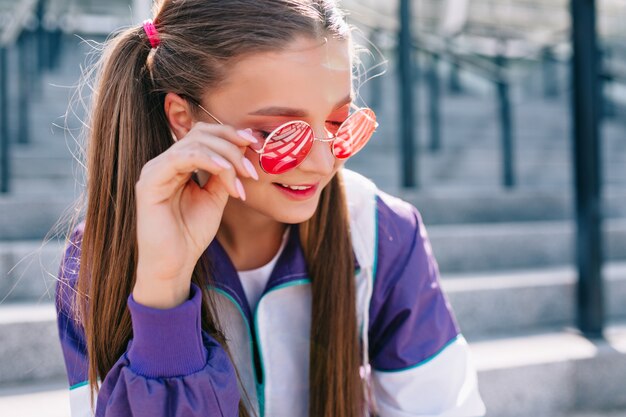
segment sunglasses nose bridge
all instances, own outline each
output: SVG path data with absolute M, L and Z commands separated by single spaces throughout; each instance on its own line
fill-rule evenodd
M 311 145 L 306 155 L 299 165 L 301 169 L 321 173 L 325 175 L 329 174 L 333 170 L 336 160 L 332 146 L 332 142 L 334 138 L 321 138 L 314 137 Z
M 315 129 L 312 125 L 308 124 L 313 134 L 312 137 L 314 141 L 326 142 L 330 142 L 336 138 L 336 136 L 331 133 L 326 127 L 325 125 L 322 125 L 322 127 L 318 129 Z

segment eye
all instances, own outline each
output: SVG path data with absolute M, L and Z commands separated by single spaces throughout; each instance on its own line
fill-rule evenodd
M 333 134 L 335 134 L 338 130 L 340 126 L 341 126 L 345 119 L 343 120 L 339 120 L 331 121 L 333 120 L 326 121 L 326 125 L 329 132 Z
M 259 139 L 265 141 L 271 132 L 270 131 L 260 130 L 256 129 L 258 130 L 253 130 L 253 135 Z
M 346 105 L 341 108 L 336 110 L 328 116 L 330 120 L 326 120 L 326 125 L 330 132 L 335 133 L 339 128 L 344 121 L 349 117 L 350 113 L 350 105 Z

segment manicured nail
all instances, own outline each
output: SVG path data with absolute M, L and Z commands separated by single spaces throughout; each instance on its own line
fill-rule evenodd
M 243 163 L 246 169 L 255 180 L 258 180 L 259 178 L 258 174 L 255 169 L 253 165 L 250 160 L 245 157 L 243 157 Z
M 243 130 L 238 130 L 237 133 L 243 138 L 248 141 L 252 143 L 258 143 L 258 139 L 252 135 L 252 130 L 248 128 Z
M 211 159 L 216 163 L 222 167 L 227 169 L 231 167 L 231 165 L 228 161 L 223 158 L 219 156 L 215 155 L 216 156 L 211 156 Z
M 236 188 L 241 199 L 244 201 L 246 200 L 246 196 L 245 191 L 241 182 L 237 177 L 235 181 Z

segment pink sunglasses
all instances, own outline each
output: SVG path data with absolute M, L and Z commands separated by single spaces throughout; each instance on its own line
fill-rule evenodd
M 313 129 L 307 122 L 300 120 L 290 121 L 281 125 L 268 134 L 260 150 L 249 147 L 260 155 L 259 162 L 263 171 L 269 174 L 280 174 L 296 167 L 303 162 L 309 153 L 315 140 L 330 143 L 333 154 L 337 159 L 346 159 L 354 155 L 362 149 L 371 137 L 378 125 L 375 114 L 370 108 L 358 108 L 345 119 L 330 138 L 316 138 Z M 199 107 L 218 123 L 224 124 L 198 103 L 196 103 Z

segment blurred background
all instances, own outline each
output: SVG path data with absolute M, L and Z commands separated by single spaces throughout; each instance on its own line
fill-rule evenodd
M 361 103 L 374 107 L 381 125 L 368 146 L 346 164 L 372 179 L 384 190 L 412 202 L 422 213 L 447 293 L 478 365 L 481 391 L 490 416 L 607 416 L 626 417 L 626 0 L 342 0 L 349 22 L 356 27 L 355 40 L 369 52 L 362 54 L 357 86 Z M 150 18 L 149 0 L 0 0 L 0 416 L 69 416 L 68 387 L 56 329 L 53 294 L 62 246 L 58 236 L 84 181 L 76 157 L 88 88 L 76 94 L 81 72 L 98 54 L 98 46 L 112 30 Z

